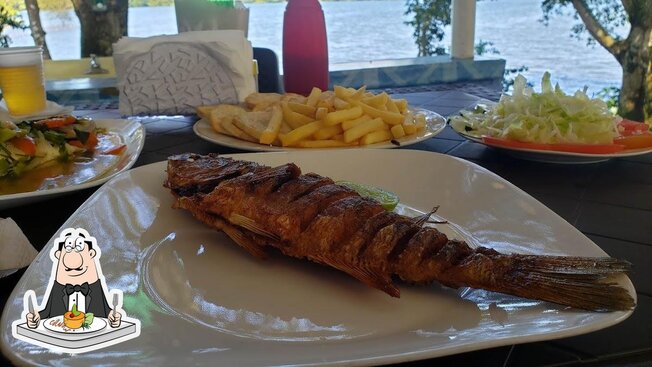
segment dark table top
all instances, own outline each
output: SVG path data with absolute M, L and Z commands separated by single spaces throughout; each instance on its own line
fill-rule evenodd
M 496 173 L 533 196 L 577 228 L 612 256 L 625 259 L 633 263 L 633 271 L 630 277 L 637 291 L 638 303 L 636 310 L 627 320 L 606 329 L 575 337 L 494 348 L 406 364 L 412 366 L 440 365 L 471 366 L 608 366 L 612 365 L 633 366 L 652 366 L 652 224 L 652 154 L 626 158 L 613 159 L 602 163 L 571 165 L 532 162 L 516 159 L 504 153 L 464 139 L 447 127 L 441 134 L 429 140 L 413 145 L 408 148 L 444 153 L 474 162 Z M 135 166 L 139 166 L 164 160 L 170 155 L 190 151 L 202 154 L 211 152 L 236 153 L 240 151 L 215 145 L 195 136 L 191 128 L 196 117 L 147 117 L 138 119 L 146 128 L 145 147 Z M 37 249 L 42 249 L 65 221 L 96 189 L 87 189 L 69 195 L 32 204 L 0 211 L 0 217 L 12 217 Z M 411 105 L 426 108 L 448 116 L 477 102 L 478 97 L 456 91 L 441 91 L 405 94 Z M 23 273 L 24 269 L 8 277 L 0 279 L 0 309 L 4 307 L 9 294 Z M 78 111 L 97 119 L 118 117 L 117 111 L 112 110 Z M 0 365 L 9 365 L 4 356 L 0 356 Z

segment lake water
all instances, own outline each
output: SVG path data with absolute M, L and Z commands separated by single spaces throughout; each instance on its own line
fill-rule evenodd
M 542 14 L 539 0 L 496 0 L 478 2 L 477 7 L 476 40 L 491 41 L 500 52 L 496 57 L 505 58 L 508 67 L 528 66 L 529 70 L 523 74 L 537 86 L 544 71 L 551 71 L 554 82 L 558 82 L 566 90 L 574 90 L 587 85 L 591 93 L 608 86 L 620 86 L 621 68 L 613 57 L 600 46 L 590 47 L 584 42 L 570 37 L 570 27 L 577 22 L 568 16 L 555 16 L 547 28 L 540 21 Z M 326 20 L 329 46 L 329 57 L 331 63 L 413 57 L 418 53 L 412 37 L 412 28 L 403 23 L 409 18 L 404 15 L 405 9 L 404 0 L 379 1 L 322 2 Z M 71 10 L 64 13 L 42 12 L 42 21 L 47 34 L 46 38 L 53 59 L 71 59 L 80 57 L 79 34 L 79 22 Z M 250 9 L 250 23 L 249 38 L 254 46 L 272 48 L 281 58 L 282 24 L 285 3 L 247 4 Z M 176 18 L 173 7 L 130 8 L 128 31 L 130 36 L 146 36 L 177 33 Z M 28 31 L 24 32 L 14 30 L 9 32 L 15 46 L 34 44 Z M 450 46 L 450 28 L 443 43 Z

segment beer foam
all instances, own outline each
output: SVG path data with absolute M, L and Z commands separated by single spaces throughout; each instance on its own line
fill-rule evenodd
M 0 48 L 0 67 L 13 67 L 31 65 L 42 64 L 42 49 L 39 47 L 12 47 L 8 48 Z

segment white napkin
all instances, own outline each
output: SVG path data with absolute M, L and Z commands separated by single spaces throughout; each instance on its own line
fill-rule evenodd
M 122 37 L 113 47 L 113 55 L 118 81 L 120 112 L 126 115 L 151 114 L 163 114 L 170 115 L 195 113 L 195 106 L 222 103 L 236 103 L 243 102 L 246 96 L 256 91 L 253 70 L 253 48 L 241 30 L 208 31 L 187 32 L 177 35 L 142 38 Z
M 28 120 L 44 119 L 45 118 L 57 115 L 71 114 L 75 108 L 71 106 L 64 106 L 60 105 L 55 102 L 51 101 L 46 101 L 46 108 L 38 113 L 29 115 L 10 115 L 6 103 L 3 98 L 0 102 L 0 120 L 8 120 L 17 123 L 21 121 Z
M 10 218 L 4 219 L 0 218 L 0 253 L 3 253 L 0 257 L 0 278 L 10 275 L 19 269 L 28 266 L 36 256 L 38 252 L 32 245 L 15 222 Z

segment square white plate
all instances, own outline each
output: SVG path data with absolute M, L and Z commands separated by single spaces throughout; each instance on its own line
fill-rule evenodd
M 19 364 L 89 365 L 100 363 L 116 365 L 210 365 L 239 366 L 323 364 L 338 365 L 382 364 L 422 359 L 511 344 L 567 337 L 597 330 L 625 320 L 632 312 L 591 313 L 547 303 L 466 288 L 454 290 L 436 285 L 425 287 L 401 285 L 401 299 L 394 299 L 328 267 L 275 255 L 264 261 L 253 258 L 224 236 L 196 221 L 185 211 L 171 209 L 172 196 L 163 186 L 165 161 L 124 172 L 102 186 L 62 227 L 83 227 L 96 237 L 101 251 L 100 263 L 109 289 L 120 288 L 125 293 L 124 308 L 128 315 L 141 320 L 141 333 L 138 338 L 90 353 L 72 356 L 54 354 L 11 337 L 11 322 L 20 317 L 24 291 L 34 289 L 40 301 L 50 275 L 51 263 L 48 255 L 52 242 L 48 243 L 10 295 L 0 322 L 2 352 Z M 402 203 L 423 212 L 440 204 L 438 215 L 451 221 L 443 230 L 472 243 L 490 246 L 500 251 L 540 254 L 603 256 L 604 252 L 585 236 L 539 202 L 500 177 L 472 163 L 445 155 L 409 150 L 364 150 L 356 151 L 322 151 L 239 154 L 232 157 L 274 165 L 295 161 L 305 173 L 312 171 L 338 179 L 345 179 L 383 187 L 400 195 Z M 624 276 L 622 282 L 636 298 L 632 283 Z

